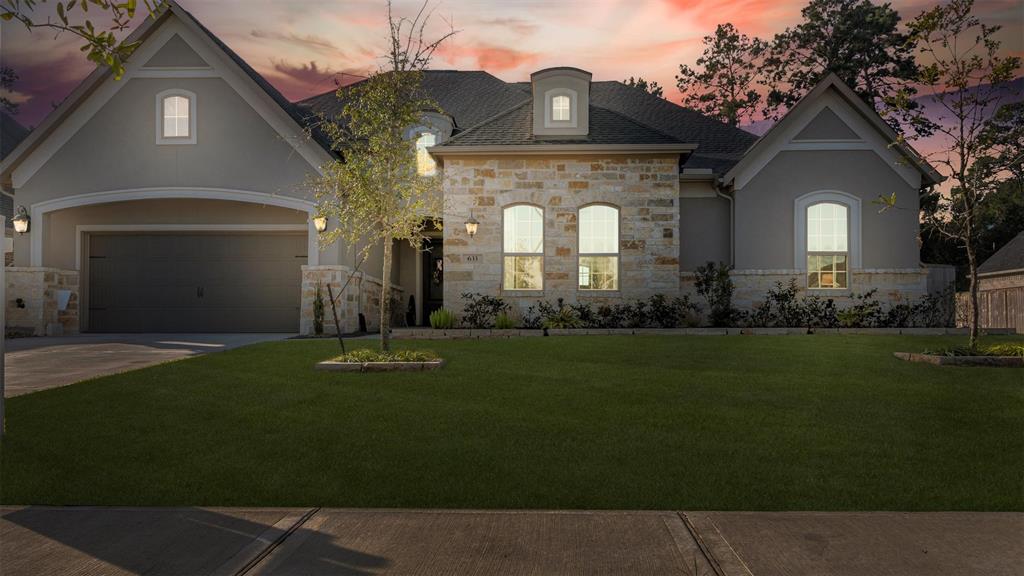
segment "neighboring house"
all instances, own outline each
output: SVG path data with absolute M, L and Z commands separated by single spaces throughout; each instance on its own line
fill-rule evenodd
M 440 305 L 459 310 L 464 291 L 500 295 L 523 310 L 539 300 L 612 301 L 691 292 L 696 267 L 710 260 L 733 265 L 739 305 L 751 306 L 776 282 L 795 278 L 804 289 L 841 300 L 876 287 L 884 299 L 914 299 L 928 292 L 928 273 L 918 259 L 918 194 L 940 178 L 909 149 L 889 146 L 895 135 L 879 117 L 834 76 L 825 80 L 761 139 L 618 82 L 593 82 L 589 73 L 572 67 L 535 72 L 528 83 L 506 83 L 485 72 L 428 71 L 423 86 L 445 113 L 425 114 L 421 125 L 408 127 L 424 174 L 441 172 L 444 198 L 443 228 L 419 254 L 406 243 L 396 245 L 393 276 L 402 310 L 414 298 L 416 323 Z M 119 82 L 101 67 L 0 164 L 2 185 L 31 215 L 30 230 L 15 241 L 16 267 L 7 300 L 21 298 L 27 307 L 9 311 L 9 322 L 38 333 L 78 331 L 311 331 L 317 282 L 340 287 L 354 263 L 352 251 L 342 246 L 320 247 L 310 219 L 316 208 L 304 184 L 334 153 L 318 132 L 305 136 L 315 113 L 338 116 L 341 104 L 333 92 L 292 104 L 175 2 L 132 34 L 140 42 Z M 360 312 L 374 326 L 381 261 L 378 252 L 339 301 L 344 330 L 356 329 Z M 871 200 L 896 193 L 898 209 L 879 214 Z M 479 233 L 470 238 L 463 223 L 478 219 Z
M 979 327 L 984 328 L 1013 328 L 1019 333 L 1024 333 L 1024 232 L 1021 232 L 982 264 L 978 268 L 979 310 Z M 968 293 L 959 293 L 958 298 L 958 325 L 966 325 L 968 298 Z

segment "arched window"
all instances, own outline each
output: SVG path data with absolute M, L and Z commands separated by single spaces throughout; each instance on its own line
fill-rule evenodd
M 579 235 L 579 290 L 618 290 L 619 248 L 619 209 L 608 205 L 592 205 L 580 208 L 578 217 Z
M 571 121 L 571 100 L 569 96 L 565 95 L 559 95 L 553 97 L 551 101 L 552 105 L 551 117 L 553 121 Z
M 542 208 L 532 205 L 521 204 L 507 207 L 503 209 L 503 231 L 504 235 L 503 250 L 503 285 L 505 290 L 543 290 L 544 213 Z
M 436 162 L 426 149 L 433 146 L 437 143 L 437 137 L 434 133 L 428 132 L 421 132 L 416 140 L 416 153 L 418 174 L 422 176 L 432 176 L 436 174 L 437 170 Z
M 196 140 L 196 113 L 195 106 L 196 98 L 194 93 L 183 90 L 168 90 L 157 94 L 157 144 L 194 144 Z
M 827 202 L 809 205 L 806 212 L 806 241 L 808 288 L 815 289 L 846 289 L 849 285 L 849 208 L 843 204 Z

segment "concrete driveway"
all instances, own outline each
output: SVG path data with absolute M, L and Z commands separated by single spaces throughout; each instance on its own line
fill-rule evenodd
M 123 372 L 196 355 L 227 350 L 255 343 L 289 338 L 290 334 L 85 334 L 74 336 L 12 339 L 6 341 L 6 373 L 5 396 L 10 397 L 67 385 L 101 376 Z

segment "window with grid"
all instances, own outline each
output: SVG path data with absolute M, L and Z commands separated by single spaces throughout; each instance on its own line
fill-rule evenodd
M 618 290 L 619 246 L 619 211 L 616 207 L 605 205 L 592 205 L 580 209 L 578 218 L 579 234 L 579 278 L 578 285 L 580 290 Z
M 570 96 L 560 95 L 552 98 L 552 114 L 551 116 L 553 121 L 571 121 L 571 101 Z
M 807 259 L 808 289 L 848 289 L 848 206 L 835 203 L 818 203 L 807 208 Z
M 543 268 L 544 218 L 543 209 L 537 206 L 524 204 L 506 207 L 503 212 L 503 285 L 505 290 L 543 290 Z
M 163 98 L 163 138 L 190 138 L 190 99 L 184 96 L 176 95 Z

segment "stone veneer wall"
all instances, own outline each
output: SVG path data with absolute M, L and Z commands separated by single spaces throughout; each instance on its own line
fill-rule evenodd
M 645 298 L 655 294 L 677 295 L 679 288 L 679 180 L 677 155 L 529 158 L 447 158 L 443 169 L 446 225 L 444 229 L 444 305 L 458 313 L 462 307 L 461 293 L 469 292 L 501 296 L 522 311 L 539 300 L 602 301 Z M 579 291 L 577 265 L 578 248 L 577 209 L 591 203 L 608 203 L 620 207 L 620 290 L 608 293 Z M 544 290 L 507 292 L 502 289 L 503 245 L 502 208 L 515 203 L 532 203 L 544 208 Z M 477 236 L 469 239 L 462 223 L 471 213 L 480 222 Z
M 873 288 L 877 288 L 876 299 L 884 303 L 895 303 L 903 301 L 913 302 L 928 294 L 928 269 L 920 269 L 864 270 L 852 272 L 851 290 L 826 291 L 812 291 L 824 298 L 832 298 L 840 308 L 853 303 L 852 295 L 865 293 Z M 777 282 L 781 282 L 785 285 L 792 279 L 796 279 L 798 286 L 806 287 L 805 274 L 798 270 L 733 270 L 730 274 L 735 286 L 733 305 L 742 310 L 750 310 L 763 302 L 767 291 L 775 287 Z M 694 273 L 686 273 L 681 276 L 682 293 L 691 294 L 691 299 L 700 304 L 704 303 L 693 287 L 695 277 Z M 801 293 L 807 295 L 807 288 L 801 288 Z
M 25 335 L 38 336 L 74 334 L 79 332 L 79 275 L 76 271 L 37 267 L 6 267 L 6 327 L 8 331 Z M 58 293 L 62 290 L 70 290 L 70 297 L 65 310 L 58 310 Z M 19 307 L 18 302 L 19 298 L 22 302 L 23 307 Z
M 352 272 L 352 268 L 341 265 L 325 265 L 323 266 L 302 266 L 302 278 L 300 320 L 300 335 L 314 335 L 313 312 L 317 281 L 321 282 L 322 297 L 324 301 L 324 334 L 337 334 L 327 289 L 329 282 L 338 299 L 336 306 L 343 333 L 354 333 L 359 329 L 358 313 L 365 315 L 368 331 L 379 330 L 379 325 L 381 280 L 361 272 L 356 273 L 340 298 L 337 293 L 345 284 Z M 402 288 L 392 284 L 392 296 L 393 326 L 404 326 L 404 319 L 407 305 Z

